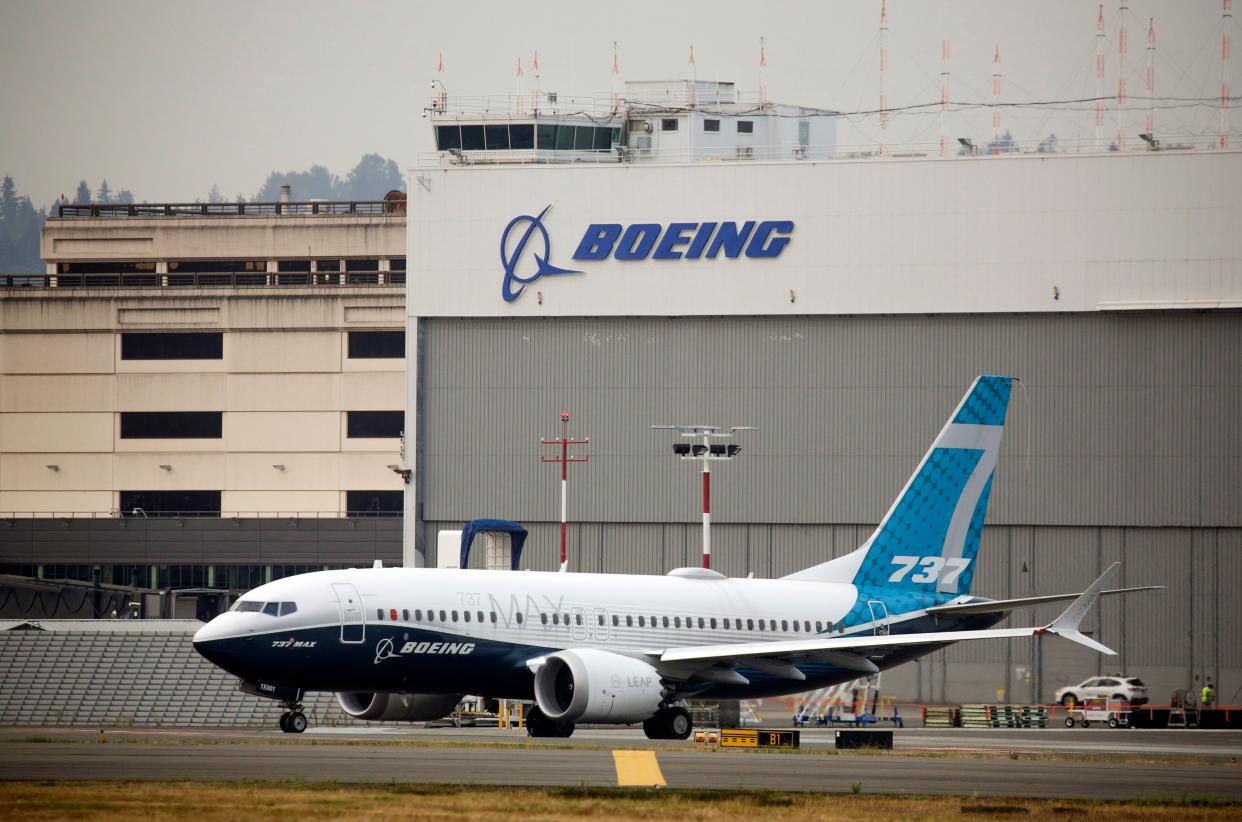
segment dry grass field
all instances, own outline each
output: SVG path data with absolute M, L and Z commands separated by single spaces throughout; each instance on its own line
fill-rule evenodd
M 374 785 L 286 782 L 208 783 L 192 782 L 0 782 L 0 820 L 192 820 L 196 822 L 248 819 L 296 820 L 305 819 L 394 820 L 516 820 L 536 822 L 590 818 L 593 822 L 675 819 L 681 822 L 708 822 L 730 818 L 859 822 L 958 820 L 1234 820 L 1242 818 L 1242 805 L 1201 800 L 1188 801 L 1174 797 L 1132 803 L 978 799 L 780 793 L 776 792 L 658 791 L 593 788 L 520 788 L 391 784 Z

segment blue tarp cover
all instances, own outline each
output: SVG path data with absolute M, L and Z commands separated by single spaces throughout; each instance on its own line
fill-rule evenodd
M 523 526 L 516 522 L 498 519 L 479 519 L 467 523 L 462 532 L 461 541 L 460 568 L 467 568 L 471 544 L 477 534 L 488 532 L 503 532 L 511 534 L 511 570 L 518 570 L 520 558 L 528 532 Z

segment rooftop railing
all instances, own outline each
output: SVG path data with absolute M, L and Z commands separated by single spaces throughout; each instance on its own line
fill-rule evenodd
M 406 282 L 406 271 L 371 271 L 319 272 L 190 272 L 164 274 L 153 273 L 27 274 L 0 275 L 0 288 L 210 288 L 313 287 L 404 286 Z
M 661 148 L 654 139 L 649 147 L 615 146 L 610 150 L 587 151 L 542 149 L 509 150 L 460 150 L 421 152 L 417 159 L 419 167 L 535 165 L 615 165 L 621 163 L 659 164 L 690 164 L 747 162 L 924 159 L 961 160 L 1024 156 L 1050 157 L 1093 154 L 1106 156 L 1219 150 L 1219 134 L 1166 134 L 1147 142 L 1139 140 L 1120 151 L 1109 140 L 1097 141 L 1091 138 L 1045 140 L 1005 140 L 995 146 L 985 139 L 946 139 L 943 151 L 939 141 L 885 145 L 863 144 L 801 145 L 797 143 L 774 145 L 745 144 L 739 141 L 726 145 L 699 145 L 691 147 Z M 1242 145 L 1242 132 L 1227 134 L 1227 145 Z
M 343 201 L 312 200 L 297 202 L 164 203 L 60 203 L 57 207 L 57 218 L 192 217 L 279 216 L 404 216 L 406 212 L 406 200 L 375 200 Z
M 87 512 L 48 511 L 0 512 L 0 528 L 19 520 L 118 520 L 151 519 L 169 520 L 182 519 L 209 519 L 230 520 L 253 519 L 284 519 L 289 520 L 312 519 L 385 518 L 402 517 L 401 512 L 377 511 L 229 511 L 213 512 L 191 511 L 162 511 L 135 509 L 135 511 Z

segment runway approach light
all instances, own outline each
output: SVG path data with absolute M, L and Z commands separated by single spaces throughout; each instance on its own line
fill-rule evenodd
M 704 425 L 652 425 L 654 430 L 674 430 L 681 437 L 700 441 L 676 443 L 672 445 L 673 454 L 683 460 L 697 460 L 702 463 L 703 501 L 703 567 L 710 569 L 711 546 L 710 539 L 710 463 L 714 461 L 729 461 L 741 453 L 741 446 L 735 444 L 712 442 L 713 439 L 730 439 L 738 431 L 758 431 L 756 426 L 733 426 L 725 430 L 718 426 Z

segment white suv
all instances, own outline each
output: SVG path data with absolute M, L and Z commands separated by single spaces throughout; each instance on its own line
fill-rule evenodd
M 1132 705 L 1141 705 L 1148 702 L 1147 689 L 1141 679 L 1117 675 L 1092 677 L 1078 684 L 1061 688 L 1055 692 L 1055 701 L 1066 706 L 1072 701 L 1080 705 L 1090 699 L 1104 699 L 1125 701 Z

